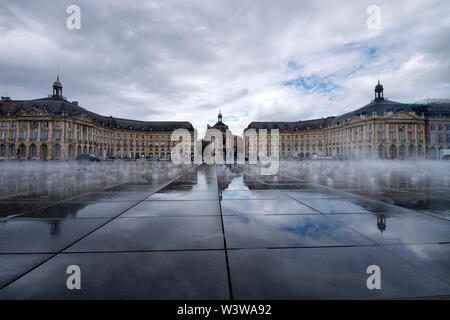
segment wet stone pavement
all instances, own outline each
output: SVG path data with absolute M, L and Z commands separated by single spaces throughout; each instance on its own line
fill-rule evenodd
M 408 206 L 409 190 L 389 192 L 389 199 L 379 194 L 365 194 L 361 189 L 327 187 L 288 175 L 258 176 L 243 166 L 200 166 L 184 170 L 176 179 L 160 179 L 156 181 L 122 184 L 52 202 L 25 194 L 0 198 L 0 299 L 360 299 L 450 297 L 450 222 L 447 215 L 434 214 Z M 81 269 L 81 290 L 68 290 L 66 268 L 75 264 Z M 369 276 L 366 271 L 369 265 L 379 265 L 381 272 L 381 290 L 368 290 L 366 283 Z M 436 198 L 437 213 L 448 210 L 448 192 Z

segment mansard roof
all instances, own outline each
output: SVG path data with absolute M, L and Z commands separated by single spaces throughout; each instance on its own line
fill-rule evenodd
M 278 129 L 281 131 L 287 131 L 306 130 L 310 129 L 311 130 L 324 128 L 330 125 L 334 121 L 335 117 L 331 116 L 326 118 L 317 119 L 291 122 L 251 122 L 245 130 L 252 129 Z
M 337 117 L 333 123 L 333 125 L 338 125 L 343 123 L 353 117 L 358 117 L 362 115 L 371 116 L 375 114 L 381 116 L 388 112 L 398 113 L 399 112 L 415 112 L 411 107 L 411 105 L 388 100 L 377 100 L 377 99 L 358 109 L 341 115 Z
M 45 98 L 30 100 L 14 100 L 2 101 L 0 104 L 0 115 L 4 115 L 8 114 L 13 115 L 25 111 L 35 109 L 57 115 L 64 114 L 68 116 L 80 116 L 84 115 L 89 117 L 97 124 L 108 127 L 118 129 L 125 129 L 151 131 L 171 131 L 175 129 L 182 129 L 193 130 L 193 126 L 190 122 L 182 121 L 142 121 L 118 118 L 110 116 L 105 116 L 95 113 L 68 101 L 63 98 L 49 97 Z

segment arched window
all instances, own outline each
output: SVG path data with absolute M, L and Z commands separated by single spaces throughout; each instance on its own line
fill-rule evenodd
M 378 147 L 378 156 L 381 160 L 383 157 L 383 147 L 384 146 L 380 145 Z

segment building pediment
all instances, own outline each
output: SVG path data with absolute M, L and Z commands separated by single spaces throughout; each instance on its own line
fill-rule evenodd
M 390 113 L 386 115 L 385 114 L 385 118 L 397 119 L 404 120 L 416 120 L 420 119 L 420 116 L 418 116 L 415 114 L 410 113 L 401 111 L 403 112 L 394 113 Z
M 48 113 L 46 110 L 43 111 L 36 108 L 30 108 L 32 109 L 23 110 L 19 111 L 16 115 L 17 118 L 24 117 L 37 116 L 41 116 Z

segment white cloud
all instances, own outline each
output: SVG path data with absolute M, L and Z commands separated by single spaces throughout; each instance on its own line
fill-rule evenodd
M 385 95 L 394 100 L 408 103 L 426 97 L 449 97 L 450 47 L 448 40 L 450 20 L 446 14 L 450 6 L 446 0 L 398 1 L 378 1 L 381 8 L 381 30 L 367 30 L 366 24 L 368 1 L 245 1 L 134 1 L 126 4 L 119 1 L 78 1 L 82 15 L 82 30 L 66 30 L 66 7 L 72 3 L 68 1 L 13 2 L 0 0 L 3 9 L 0 15 L 0 71 L 0 91 L 19 99 L 38 98 L 48 93 L 59 61 L 66 96 L 93 111 L 101 114 L 134 119 L 161 120 L 188 120 L 203 133 L 207 123 L 213 123 L 220 108 L 233 132 L 241 132 L 252 120 L 292 121 L 339 114 L 363 106 L 372 98 L 372 91 L 379 74 L 385 88 Z M 288 81 L 303 80 L 308 87 L 285 85 Z

